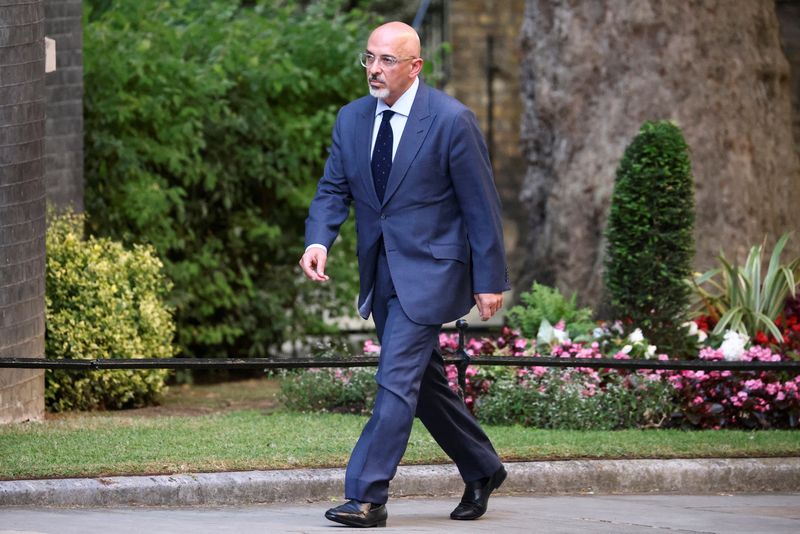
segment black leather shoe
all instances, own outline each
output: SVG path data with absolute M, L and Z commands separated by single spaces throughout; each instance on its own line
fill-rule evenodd
M 352 499 L 342 505 L 327 510 L 325 517 L 330 520 L 338 523 L 353 527 L 385 527 L 388 514 L 385 505 L 381 504 L 373 504 Z
M 479 518 L 487 511 L 488 501 L 490 494 L 501 485 L 508 475 L 505 469 L 502 465 L 494 474 L 487 478 L 467 483 L 460 503 L 450 515 L 450 518 L 456 520 L 473 520 Z

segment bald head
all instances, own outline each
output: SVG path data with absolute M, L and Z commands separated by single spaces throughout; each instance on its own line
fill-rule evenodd
M 376 28 L 371 34 L 368 42 L 373 42 L 395 48 L 401 56 L 406 56 L 419 57 L 421 53 L 421 49 L 420 38 L 414 28 L 402 22 L 394 21 L 382 25 Z
M 396 100 L 406 92 L 420 73 L 424 62 L 420 57 L 420 40 L 416 31 L 410 26 L 401 22 L 390 22 L 375 29 L 370 35 L 365 52 L 372 58 L 369 63 L 365 63 L 367 78 L 371 95 L 384 101 L 388 106 L 392 106 Z

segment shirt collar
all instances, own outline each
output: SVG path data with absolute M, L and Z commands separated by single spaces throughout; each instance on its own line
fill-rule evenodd
M 378 99 L 375 115 L 377 116 L 386 110 L 391 110 L 398 114 L 408 117 L 419 86 L 419 78 L 415 78 L 412 84 L 398 99 L 391 107 L 385 104 L 384 99 Z

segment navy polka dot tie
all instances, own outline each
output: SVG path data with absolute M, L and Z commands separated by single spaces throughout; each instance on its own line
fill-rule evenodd
M 390 121 L 395 112 L 388 110 L 382 112 L 382 121 L 378 133 L 372 155 L 371 166 L 375 187 L 379 200 L 383 202 L 389 175 L 391 170 L 392 162 L 393 134 Z

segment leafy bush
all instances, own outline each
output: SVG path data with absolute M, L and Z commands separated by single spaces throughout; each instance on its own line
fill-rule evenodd
M 287 373 L 281 383 L 281 400 L 288 409 L 299 411 L 325 411 L 362 414 L 367 413 L 372 409 L 377 388 L 374 378 L 374 369 L 368 368 L 341 369 L 337 368 L 315 368 L 305 371 Z
M 351 310 L 356 287 L 353 223 L 344 228 L 342 244 L 333 248 L 329 271 L 337 284 L 303 284 L 296 262 L 302 252 L 304 218 L 327 155 L 331 129 L 339 106 L 366 91 L 364 74 L 356 59 L 370 25 L 362 11 L 345 9 L 337 0 L 232 2 L 212 0 L 206 2 L 143 0 L 98 2 L 99 12 L 88 16 L 84 28 L 86 202 L 90 231 L 129 243 L 143 242 L 153 245 L 175 285 L 170 298 L 176 309 L 178 343 L 185 353 L 208 356 L 231 354 L 266 355 L 286 338 L 307 331 L 324 331 L 320 310 Z
M 477 415 L 480 420 L 488 424 L 516 424 L 537 428 L 583 430 L 610 430 L 660 426 L 669 419 L 674 408 L 672 387 L 657 378 L 653 380 L 644 375 L 610 371 L 602 374 L 592 370 L 565 370 L 535 368 L 534 370 L 522 369 L 518 380 L 500 382 L 492 385 L 489 394 L 478 401 Z
M 692 284 L 698 298 L 697 309 L 698 313 L 707 313 L 716 324 L 713 333 L 719 335 L 727 329 L 734 330 L 754 338 L 759 331 L 770 333 L 780 344 L 786 340 L 775 322 L 784 310 L 789 296 L 794 297 L 800 273 L 800 257 L 795 258 L 785 265 L 780 264 L 780 256 L 789 238 L 789 234 L 784 234 L 777 242 L 772 252 L 767 270 L 762 279 L 762 246 L 755 246 L 750 249 L 744 267 L 729 263 L 723 254 L 719 256 L 720 266 L 694 278 Z
M 161 273 L 162 265 L 150 247 L 136 246 L 128 251 L 119 243 L 103 238 L 82 240 L 83 216 L 67 214 L 51 220 L 46 239 L 47 255 L 46 298 L 46 353 L 48 358 L 85 359 L 106 358 L 165 358 L 174 356 L 173 344 L 174 324 L 170 310 L 163 302 L 171 286 Z M 154 402 L 163 389 L 168 370 L 63 371 L 47 370 L 45 401 L 52 411 L 104 408 L 113 409 L 143 406 Z
M 563 320 L 571 337 L 575 337 L 589 333 L 594 329 L 595 325 L 592 321 L 592 310 L 588 308 L 577 309 L 575 293 L 568 301 L 557 288 L 553 288 L 534 282 L 530 291 L 521 293 L 520 299 L 523 304 L 512 307 L 509 311 L 508 316 L 509 324 L 520 331 L 522 335 L 531 338 L 536 338 L 543 320 L 548 321 L 552 326 Z
M 634 140 L 626 149 L 617 172 L 606 234 L 607 240 L 606 283 L 617 318 L 625 319 L 641 328 L 648 339 L 664 351 L 673 353 L 685 351 L 685 333 L 681 325 L 686 322 L 689 290 L 684 281 L 691 273 L 691 263 L 694 252 L 693 230 L 694 220 L 694 191 L 687 146 L 678 127 L 667 121 L 645 123 Z

